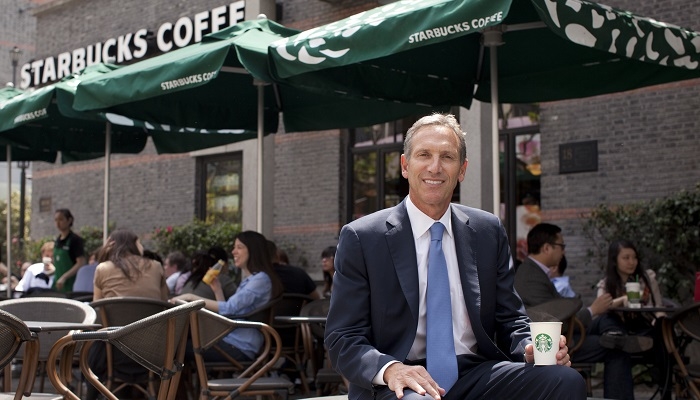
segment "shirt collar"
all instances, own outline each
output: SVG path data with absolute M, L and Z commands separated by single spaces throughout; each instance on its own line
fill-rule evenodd
M 425 234 L 436 221 L 419 210 L 411 200 L 409 195 L 406 198 L 406 206 L 408 215 L 411 223 L 414 239 L 418 238 Z M 453 237 L 451 223 L 451 205 L 450 205 L 439 221 L 445 226 L 445 231 L 448 233 L 449 237 Z
M 549 268 L 540 262 L 535 259 L 531 257 L 529 257 L 534 263 L 538 265 L 547 276 L 549 276 Z

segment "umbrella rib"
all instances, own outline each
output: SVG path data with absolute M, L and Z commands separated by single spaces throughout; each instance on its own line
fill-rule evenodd
M 234 73 L 250 75 L 249 71 L 244 68 L 237 67 L 223 66 L 222 66 L 220 70 L 221 72 Z
M 542 21 L 535 21 L 537 22 L 522 23 L 518 24 L 504 25 L 504 32 L 512 32 L 524 30 L 528 30 L 545 28 L 548 26 Z

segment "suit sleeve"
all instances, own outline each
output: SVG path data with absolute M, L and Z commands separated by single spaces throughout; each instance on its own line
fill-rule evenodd
M 354 384 L 367 389 L 372 389 L 372 379 L 383 366 L 394 358 L 377 350 L 371 342 L 372 329 L 371 320 L 370 285 L 365 255 L 361 241 L 356 231 L 349 226 L 345 226 L 341 231 L 335 259 L 335 273 L 333 283 L 333 289 L 325 334 L 325 342 L 328 349 L 331 361 L 336 370 Z
M 514 289 L 514 271 L 511 267 L 511 257 L 509 245 L 505 231 L 499 222 L 497 231 L 498 237 L 498 254 L 496 288 L 496 326 L 499 330 L 498 339 L 500 348 L 509 350 L 509 359 L 516 361 L 523 361 L 524 345 L 530 342 L 529 320 L 526 315 L 523 303 Z

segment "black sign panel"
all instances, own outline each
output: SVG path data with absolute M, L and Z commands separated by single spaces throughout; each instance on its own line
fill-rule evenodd
M 574 143 L 560 144 L 559 149 L 559 174 L 583 172 L 592 172 L 598 170 L 598 154 L 597 141 L 592 141 L 580 142 Z

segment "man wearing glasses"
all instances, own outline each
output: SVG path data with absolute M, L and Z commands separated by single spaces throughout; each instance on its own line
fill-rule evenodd
M 604 398 L 634 399 L 630 356 L 626 353 L 631 353 L 648 350 L 653 343 L 640 343 L 637 336 L 621 336 L 617 330 L 613 332 L 606 329 L 613 324 L 607 316 L 608 309 L 612 306 L 613 299 L 609 294 L 595 298 L 589 307 L 582 307 L 576 315 L 586 328 L 586 335 L 583 345 L 572 356 L 572 363 L 583 362 L 604 362 Z M 540 223 L 532 228 L 527 236 L 528 256 L 517 269 L 514 286 L 526 307 L 536 306 L 552 300 L 563 298 L 558 292 L 548 275 L 550 268 L 558 265 L 565 253 L 566 245 L 559 226 L 546 223 Z

